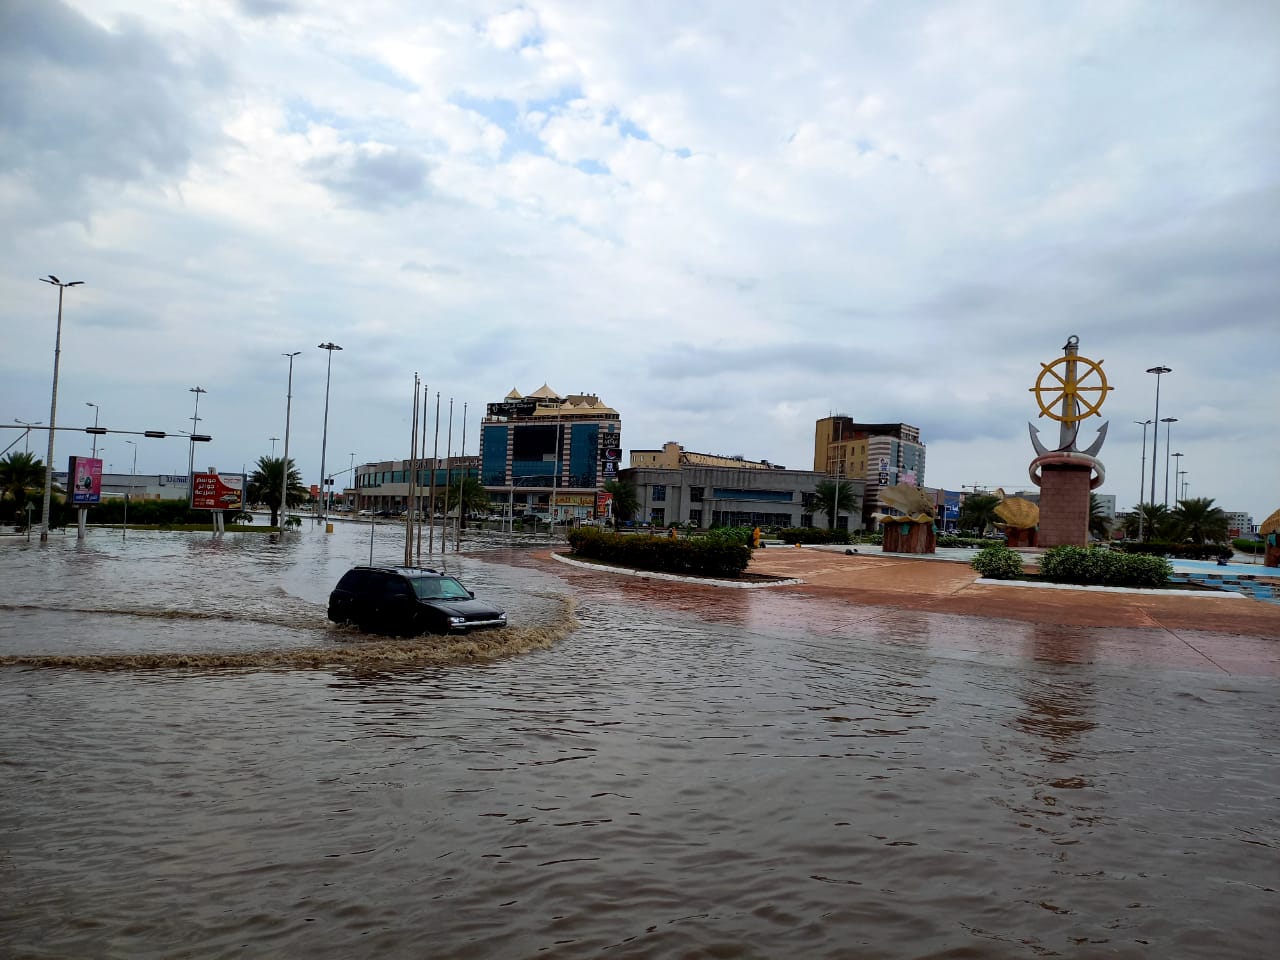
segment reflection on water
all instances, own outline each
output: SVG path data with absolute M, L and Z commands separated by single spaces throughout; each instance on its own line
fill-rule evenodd
M 571 595 L 580 626 L 551 647 L 478 665 L 340 665 L 321 670 L 156 670 L 116 673 L 0 668 L 0 831 L 0 956 L 806 957 L 1263 956 L 1279 931 L 1275 681 L 1098 665 L 1107 633 L 855 607 L 793 592 L 723 590 L 593 576 L 497 546 L 448 559 L 469 586 L 507 607 L 519 627 L 553 622 Z M 367 560 L 368 527 L 327 537 L 311 530 L 286 543 L 139 534 L 137 543 L 0 551 L 0 653 L 281 650 L 340 643 L 322 610 L 329 589 L 348 565 Z M 401 540 L 380 533 L 378 560 L 398 560 Z

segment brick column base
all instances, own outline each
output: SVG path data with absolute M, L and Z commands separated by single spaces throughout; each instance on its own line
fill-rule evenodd
M 1040 518 L 1038 533 L 1038 546 L 1045 547 L 1064 545 L 1087 546 L 1089 525 L 1091 468 L 1060 465 L 1045 465 L 1041 472 L 1041 487 L 1039 500 Z

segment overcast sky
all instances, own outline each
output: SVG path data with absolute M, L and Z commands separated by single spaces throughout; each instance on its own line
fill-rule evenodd
M 1105 486 L 1124 510 L 1138 499 L 1144 420 L 1154 416 L 1156 364 L 1168 365 L 1160 400 L 1192 494 L 1261 519 L 1280 505 L 1280 191 L 1280 6 L 1269 0 L 1034 2 L 433 2 L 282 0 L 0 0 L 0 422 L 48 421 L 57 292 L 38 276 L 86 281 L 66 294 L 57 423 L 104 426 L 189 431 L 197 384 L 201 431 L 214 435 L 196 463 L 229 471 L 270 452 L 285 432 L 287 352 L 296 351 L 290 448 L 308 484 L 319 482 L 326 355 L 316 344 L 333 340 L 328 470 L 406 455 L 414 371 L 455 410 L 454 451 L 468 405 L 467 452 L 474 453 L 482 409 L 514 389 L 594 393 L 621 412 L 626 450 L 677 441 L 689 449 L 811 468 L 814 421 L 831 413 L 918 425 L 928 449 L 927 485 L 1027 487 L 1034 379 L 1073 333 L 1115 387 L 1085 435 L 1109 419 Z M 138 439 L 138 472 L 186 472 L 183 441 Z M 90 449 L 90 437 L 59 432 L 55 462 Z M 134 448 L 109 435 L 103 460 L 127 472 Z M 1163 500 L 1166 445 L 1161 431 L 1157 500 Z

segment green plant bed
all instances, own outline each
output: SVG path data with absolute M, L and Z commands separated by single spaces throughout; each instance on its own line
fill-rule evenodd
M 591 528 L 578 528 L 569 531 L 567 538 L 575 556 L 635 569 L 713 577 L 739 577 L 750 562 L 751 547 L 737 541 L 742 534 L 733 532 L 691 540 L 640 534 L 623 535 Z

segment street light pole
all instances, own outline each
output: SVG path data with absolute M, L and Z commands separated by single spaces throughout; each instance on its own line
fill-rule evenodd
M 1155 499 L 1156 469 L 1158 446 L 1159 403 L 1160 391 L 1160 379 L 1162 375 L 1171 372 L 1171 367 L 1161 365 L 1146 369 L 1147 373 L 1156 375 L 1157 383 L 1155 401 L 1155 408 L 1152 452 L 1153 468 L 1150 490 L 1150 501 L 1154 507 Z
M 15 423 L 25 426 L 27 428 L 24 434 L 24 452 L 29 453 L 29 438 L 32 427 L 43 425 L 43 422 L 28 422 L 15 418 Z
M 274 459 L 274 452 L 275 444 L 280 438 L 276 437 L 272 437 L 268 439 L 270 439 L 272 443 L 271 456 Z
M 193 414 L 193 427 L 189 444 L 189 468 L 188 472 L 189 496 L 194 494 L 194 438 L 198 431 L 198 407 L 200 395 L 209 392 L 200 386 L 196 386 L 188 390 L 195 394 L 195 408 Z
M 93 407 L 95 411 L 94 427 L 95 431 L 99 424 L 99 405 L 91 402 L 86 402 L 86 405 Z M 97 455 L 97 432 L 94 435 L 93 447 L 91 456 L 96 459 Z
M 1143 536 L 1144 524 L 1143 498 L 1145 491 L 1145 467 L 1147 427 L 1152 424 L 1153 420 L 1135 421 L 1134 424 L 1143 426 L 1143 435 L 1142 458 L 1140 470 L 1140 494 L 1138 504 L 1138 517 L 1139 521 L 1138 538 L 1141 542 Z
M 1171 444 L 1170 437 L 1171 423 L 1178 422 L 1178 418 L 1163 418 L 1160 422 L 1166 423 L 1166 465 L 1164 487 L 1164 504 L 1167 509 L 1168 503 L 1168 489 L 1170 462 L 1170 456 Z
M 137 446 L 135 441 L 129 440 L 124 441 L 133 447 L 132 462 L 129 489 L 125 498 L 124 515 L 122 533 L 122 541 L 127 539 L 127 518 L 129 505 L 136 475 L 136 460 Z
M 287 504 L 289 461 L 288 457 L 291 411 L 291 393 L 293 360 L 301 351 L 281 354 L 288 358 L 289 362 L 286 415 L 286 427 L 284 434 L 281 492 L 281 501 L 279 511 L 279 532 L 282 537 L 285 531 L 285 512 Z
M 47 542 L 49 533 L 50 513 L 54 452 L 54 441 L 56 426 L 56 407 L 59 372 L 63 298 L 65 289 L 83 284 L 83 281 L 63 282 L 52 274 L 45 278 L 40 278 L 41 282 L 46 282 L 59 288 L 52 388 L 44 491 L 42 507 L 40 542 Z
M 1180 452 L 1175 452 L 1170 455 L 1174 458 L 1177 458 L 1178 462 L 1174 472 L 1174 491 L 1175 505 L 1179 500 L 1179 475 L 1181 472 L 1181 458 L 1184 454 Z
M 327 421 L 329 405 L 329 392 L 332 355 L 335 350 L 341 351 L 343 348 L 332 342 L 318 344 L 318 348 L 328 351 L 323 429 L 322 434 L 321 487 L 321 497 L 319 515 L 321 520 L 325 519 L 327 513 L 326 466 L 327 438 Z

